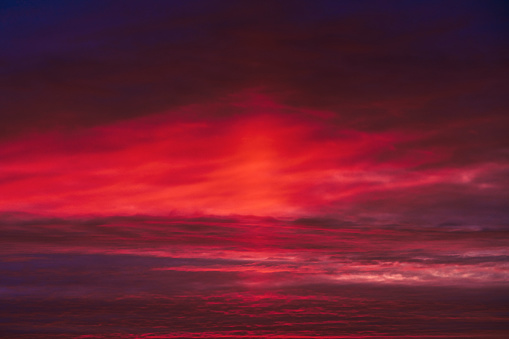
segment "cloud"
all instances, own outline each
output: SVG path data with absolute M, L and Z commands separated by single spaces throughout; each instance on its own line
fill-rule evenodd
M 12 6 L 3 9 L 6 29 L 12 32 L 0 57 L 5 65 L 1 82 L 7 91 L 2 103 L 4 118 L 10 123 L 2 125 L 0 188 L 5 193 L 0 202 L 0 210 L 56 214 L 164 214 L 168 213 L 245 214 L 302 217 L 317 215 L 338 217 L 354 209 L 363 214 L 386 212 L 395 223 L 413 219 L 423 223 L 458 222 L 451 217 L 466 210 L 477 224 L 501 225 L 507 222 L 502 209 L 507 183 L 501 175 L 509 166 L 504 68 L 504 28 L 493 4 L 455 3 L 446 8 L 439 3 L 383 6 L 350 2 L 339 5 L 326 1 L 309 6 L 282 1 L 273 4 L 225 1 L 200 2 L 199 6 L 155 1 L 152 9 L 140 9 L 137 2 L 126 1 L 120 11 L 114 2 L 54 6 L 31 3 L 26 7 Z M 437 206 L 452 206 L 447 215 Z M 490 184 L 477 183 L 487 177 L 492 177 Z M 389 203 L 394 196 L 398 204 Z
M 355 209 L 360 214 L 378 214 L 382 208 L 386 213 L 399 216 L 399 221 L 424 219 L 423 212 L 432 208 L 431 219 L 446 218 L 467 208 L 473 222 L 489 225 L 505 224 L 503 204 L 507 183 L 503 175 L 509 165 L 504 156 L 505 148 L 493 144 L 492 157 L 476 156 L 472 144 L 454 140 L 435 140 L 450 131 L 416 131 L 409 128 L 395 128 L 382 132 L 369 132 L 328 124 L 327 112 L 297 108 L 284 105 L 254 90 L 225 97 L 222 102 L 183 107 L 178 110 L 72 132 L 56 132 L 35 134 L 4 142 L 0 156 L 4 165 L 0 173 L 0 185 L 4 194 L 0 201 L 0 209 L 4 211 L 26 211 L 59 215 L 94 214 L 149 214 L 164 215 L 172 211 L 179 213 L 232 214 L 286 216 L 302 216 L 318 214 L 339 216 Z M 211 119 L 192 122 L 176 122 L 174 116 L 206 112 L 230 111 L 233 116 L 224 121 Z M 456 154 L 472 152 L 469 158 L 458 159 Z M 436 206 L 450 206 L 449 212 L 440 211 Z
M 135 1 L 113 2 L 91 2 L 84 4 L 36 5 L 3 9 L 8 49 L 1 51 L 5 75 L 2 82 L 8 93 L 2 99 L 3 114 L 11 123 L 1 127 L 6 137 L 35 130 L 68 129 L 98 125 L 170 110 L 190 104 L 203 104 L 242 90 L 262 87 L 287 105 L 330 111 L 335 117 L 335 123 L 372 131 L 384 130 L 393 126 L 410 126 L 427 129 L 459 119 L 483 117 L 497 120 L 502 118 L 505 107 L 504 48 L 505 25 L 491 1 L 484 4 L 456 2 L 447 8 L 438 2 L 408 6 L 399 3 L 383 6 L 350 2 L 339 5 L 326 1 L 311 6 L 287 1 L 272 3 L 221 1 L 200 1 L 195 5 L 154 1 L 149 10 Z M 206 111 L 183 119 L 211 117 Z M 215 114 L 215 119 L 231 116 L 226 110 Z
M 443 227 L 393 226 L 367 225 L 357 221 L 354 226 L 331 220 L 323 227 L 309 220 L 269 220 L 253 217 L 236 217 L 234 222 L 211 218 L 161 217 L 146 216 L 128 217 L 110 217 L 90 219 L 49 219 L 26 216 L 6 216 L 2 218 L 2 249 L 4 270 L 31 282 L 30 276 L 55 272 L 84 276 L 89 282 L 100 281 L 102 273 L 114 269 L 120 273 L 119 279 L 135 279 L 140 276 L 180 275 L 198 283 L 204 281 L 203 289 L 227 285 L 232 287 L 257 286 L 268 288 L 323 283 L 328 284 L 365 283 L 435 285 L 456 285 L 500 284 L 507 281 L 507 238 L 503 230 L 462 229 Z M 100 283 L 100 286 L 115 286 L 115 281 Z M 20 281 L 14 280 L 12 288 L 21 287 Z M 190 287 L 190 282 L 182 282 L 182 288 Z M 35 267 L 45 268 L 39 274 Z
M 503 5 L 496 1 L 367 2 L 363 1 L 149 1 L 124 0 L 72 2 L 58 1 L 3 2 L 0 8 L 0 45 L 0 103 L 4 123 L 0 125 L 0 312 L 3 335 L 15 338 L 125 338 L 394 336 L 399 337 L 505 337 L 508 271 L 507 215 L 509 154 L 507 139 L 507 25 Z

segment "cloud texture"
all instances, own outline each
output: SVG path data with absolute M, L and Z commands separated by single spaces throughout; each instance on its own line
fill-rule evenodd
M 501 1 L 239 1 L 227 0 L 157 1 L 117 0 L 89 1 L 3 1 L 0 7 L 0 184 L 0 336 L 11 338 L 387 338 L 507 338 L 509 189 L 508 42 L 507 5 Z

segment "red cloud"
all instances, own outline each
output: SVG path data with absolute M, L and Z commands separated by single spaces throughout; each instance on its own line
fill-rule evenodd
M 312 212 L 329 213 L 338 205 L 347 206 L 354 201 L 359 207 L 372 196 L 397 191 L 398 195 L 411 196 L 425 187 L 445 183 L 456 183 L 461 186 L 480 190 L 497 188 L 495 184 L 482 186 L 474 181 L 488 171 L 504 169 L 504 165 L 478 165 L 467 168 L 453 168 L 440 165 L 450 157 L 454 145 L 422 145 L 410 150 L 407 145 L 432 138 L 434 133 L 397 129 L 380 132 L 366 132 L 339 126 L 330 127 L 326 112 L 311 111 L 282 105 L 263 95 L 252 93 L 248 95 L 232 96 L 224 103 L 196 105 L 165 113 L 68 133 L 58 132 L 34 135 L 4 143 L 0 155 L 2 159 L 0 211 L 14 210 L 59 215 L 82 214 L 166 214 L 172 211 L 183 213 L 278 215 L 302 215 Z M 211 111 L 227 110 L 239 112 L 236 117 L 225 120 L 174 121 L 180 115 L 191 115 Z

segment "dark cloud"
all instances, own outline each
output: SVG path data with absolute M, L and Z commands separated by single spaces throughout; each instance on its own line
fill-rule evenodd
M 344 209 L 350 209 L 349 213 L 384 215 L 389 222 L 407 222 L 434 226 L 443 225 L 485 228 L 485 229 L 502 227 L 506 229 L 509 222 L 506 214 L 507 206 L 505 202 L 508 198 L 506 186 L 503 178 L 496 185 L 482 184 L 483 180 L 488 180 L 493 175 L 498 178 L 498 170 L 493 174 L 489 173 L 475 179 L 478 184 L 473 187 L 466 183 L 434 184 L 426 185 L 422 187 L 413 189 L 411 194 L 404 188 L 377 190 L 359 197 Z
M 111 217 L 99 219 L 47 219 L 10 216 L 2 220 L 2 253 L 7 256 L 3 259 L 5 270 L 32 272 L 30 267 L 42 261 L 66 271 L 73 265 L 72 273 L 89 275 L 86 262 L 94 268 L 93 281 L 112 266 L 125 271 L 124 261 L 132 266 L 134 277 L 141 274 L 139 268 L 177 274 L 241 274 L 235 279 L 222 277 L 217 279 L 234 284 L 245 284 L 243 274 L 259 276 L 262 285 L 304 283 L 309 280 L 333 280 L 337 282 L 382 280 L 388 283 L 473 284 L 482 281 L 498 284 L 506 279 L 507 247 L 507 235 L 505 230 L 474 228 L 455 225 L 441 225 L 437 227 L 394 225 L 388 227 L 381 225 L 346 226 L 344 222 L 328 220 L 329 226 L 312 225 L 302 219 L 293 221 L 271 220 L 267 222 L 262 218 L 237 218 L 236 222 L 206 217 L 208 221 L 204 223 L 203 218 L 161 217 Z M 67 253 L 71 256 L 63 261 L 63 257 L 50 257 Z M 100 255 L 112 255 L 103 259 Z
M 14 338 L 78 338 L 84 334 L 102 338 L 128 338 L 133 335 L 187 337 L 202 335 L 257 337 L 278 334 L 288 336 L 369 335 L 464 336 L 499 336 L 506 331 L 507 233 L 501 230 L 462 230 L 455 227 L 412 227 L 400 225 L 383 226 L 311 217 L 294 220 L 280 220 L 262 217 L 159 217 L 149 216 L 86 218 L 50 218 L 12 213 L 2 215 L 0 227 L 1 261 L 0 317 L 3 321 L 2 334 Z
M 499 315 L 505 312 L 506 299 L 499 296 L 508 294 L 506 289 L 481 290 L 441 288 L 379 288 L 362 285 L 343 286 L 339 289 L 323 285 L 314 289 L 304 288 L 284 291 L 278 290 L 263 294 L 242 290 L 178 297 L 130 297 L 118 299 L 66 298 L 34 298 L 24 301 L 4 300 L 1 307 L 2 317 L 10 322 L 3 332 L 16 339 L 26 332 L 37 338 L 44 338 L 43 333 L 57 337 L 60 333 L 76 339 L 79 335 L 97 335 L 101 338 L 130 337 L 127 333 L 136 334 L 151 333 L 154 337 L 168 335 L 179 338 L 198 336 L 200 334 L 256 337 L 275 334 L 291 336 L 306 335 L 322 336 L 353 335 L 388 335 L 394 336 L 415 335 L 424 338 L 436 336 L 501 337 L 508 328 Z M 388 309 L 392 310 L 391 316 L 386 313 Z M 436 295 L 444 296 L 437 301 Z
M 105 2 L 37 4 L 3 9 L 6 48 L 2 52 L 4 98 L 2 103 L 4 118 L 11 122 L 3 127 L 3 134 L 42 128 L 65 128 L 96 124 L 163 111 L 179 106 L 214 100 L 244 88 L 261 87 L 291 105 L 326 108 L 335 112 L 337 124 L 347 124 L 361 129 L 378 130 L 399 126 L 423 128 L 466 117 L 500 116 L 505 105 L 503 74 L 508 71 L 503 62 L 507 51 L 501 46 L 507 32 L 492 3 L 454 2 L 447 7 L 439 2 L 408 4 L 396 2 L 382 6 L 371 3 L 344 2 L 340 5 L 325 1 L 310 6 L 304 2 L 240 2 L 230 1 L 168 2 L 152 1 L 150 6 L 135 1 Z M 203 116 L 216 119 L 231 113 L 209 114 Z M 175 119 L 197 118 L 180 116 Z

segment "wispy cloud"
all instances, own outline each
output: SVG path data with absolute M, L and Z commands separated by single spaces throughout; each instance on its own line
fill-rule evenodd
M 231 220 L 207 218 L 147 217 L 115 217 L 91 219 L 39 219 L 12 216 L 2 218 L 2 252 L 6 257 L 3 263 L 18 273 L 23 267 L 26 275 L 33 271 L 29 267 L 46 261 L 56 263 L 61 259 L 53 256 L 67 254 L 82 260 L 89 260 L 95 272 L 110 268 L 94 256 L 111 256 L 112 265 L 122 272 L 131 270 L 115 264 L 119 260 L 139 265 L 134 276 L 146 274 L 170 274 L 215 275 L 219 285 L 243 286 L 248 283 L 267 287 L 284 285 L 362 283 L 396 283 L 426 285 L 470 285 L 503 284 L 509 280 L 507 236 L 503 230 L 462 229 L 443 227 L 425 228 L 400 225 L 372 226 L 361 224 L 345 226 L 339 221 L 330 220 L 326 227 L 314 226 L 310 219 L 289 221 L 251 217 L 237 217 Z M 205 286 L 213 287 L 215 283 L 206 279 L 197 279 Z M 80 265 L 76 274 L 83 270 L 82 263 L 73 259 L 71 263 Z M 52 255 L 49 260 L 44 255 Z
M 251 92 L 228 97 L 225 102 L 184 107 L 179 110 L 73 132 L 57 132 L 37 134 L 4 142 L 0 154 L 3 164 L 0 174 L 0 187 L 4 193 L 0 200 L 0 208 L 4 211 L 26 211 L 58 215 L 89 214 L 129 214 L 144 213 L 164 215 L 171 211 L 179 213 L 240 214 L 283 216 L 303 216 L 307 214 L 341 214 L 351 210 L 360 215 L 386 213 L 404 219 L 428 223 L 456 222 L 454 215 L 467 214 L 472 223 L 507 224 L 503 202 L 507 194 L 507 182 L 504 175 L 509 168 L 509 162 L 503 159 L 455 159 L 454 155 L 471 149 L 471 145 L 454 140 L 448 142 L 434 141 L 439 134 L 449 133 L 456 127 L 446 127 L 441 131 L 417 131 L 400 125 L 385 131 L 368 132 L 334 124 L 334 130 L 328 126 L 328 118 L 317 119 L 312 111 L 283 105 L 262 94 Z M 209 119 L 192 122 L 175 122 L 178 115 L 228 111 L 239 113 L 226 121 Z M 446 215 L 440 206 L 447 206 L 450 215 Z

